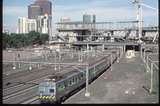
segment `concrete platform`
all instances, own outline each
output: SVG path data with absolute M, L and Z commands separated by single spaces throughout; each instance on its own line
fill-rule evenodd
M 85 97 L 85 88 L 80 91 L 76 94 L 71 97 L 64 102 L 63 104 L 73 104 L 71 103 L 78 104 L 93 104 L 100 103 L 101 104 L 114 103 L 158 103 L 158 94 L 150 94 L 142 87 L 144 86 L 148 83 L 145 76 L 146 74 L 145 68 L 142 60 L 139 53 L 136 53 L 136 57 L 127 60 L 124 56 L 121 58 L 119 63 L 115 63 L 113 66 L 112 71 L 108 70 L 104 73 L 96 80 L 91 84 L 89 85 L 90 97 Z

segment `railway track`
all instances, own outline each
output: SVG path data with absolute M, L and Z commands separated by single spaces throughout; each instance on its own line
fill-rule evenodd
M 44 76 L 40 75 L 42 76 L 37 75 L 37 77 L 34 77 L 34 80 L 30 80 L 32 79 L 25 81 L 23 79 L 23 82 L 32 83 L 30 84 L 34 83 L 38 83 L 37 80 L 42 79 L 42 80 L 50 75 L 54 73 L 55 73 L 55 74 L 60 72 L 56 72 L 55 69 L 53 73 L 53 71 L 50 71 L 50 69 L 48 69 L 44 71 L 47 71 L 43 73 L 45 73 L 45 74 L 42 75 Z M 3 89 L 3 93 L 4 92 L 8 93 L 3 95 L 4 96 L 6 95 L 9 94 L 10 91 L 12 93 L 16 91 L 14 90 L 18 90 L 15 88 L 19 88 L 24 87 L 24 84 L 19 84 L 9 87 L 5 88 L 7 89 Z M 63 67 L 63 69 L 71 67 L 72 66 L 65 66 L 67 67 Z M 63 72 L 64 72 L 64 71 L 63 70 Z M 46 73 L 46 72 L 47 72 L 48 73 Z
M 3 87 L 3 103 L 10 104 L 14 104 L 12 103 L 19 104 L 19 103 L 26 104 L 24 103 L 31 104 L 37 102 L 37 99 L 32 99 L 30 98 L 35 98 L 37 95 L 38 85 L 30 85 L 18 84 L 14 84 L 16 85 L 8 86 Z M 50 70 L 51 68 L 46 66 L 46 67 L 41 68 L 40 70 L 36 70 L 35 68 L 34 72 L 32 69 L 32 72 L 27 72 L 21 73 L 18 75 L 13 74 L 13 78 L 11 74 L 10 76 L 12 77 L 7 76 L 3 82 L 12 81 L 10 82 L 22 81 L 28 83 L 39 83 L 45 79 L 45 78 L 54 73 L 56 74 L 61 73 L 68 72 L 72 70 L 73 69 L 72 65 L 68 65 L 70 66 L 65 66 L 61 67 L 61 70 L 57 72 L 58 71 L 52 70 Z M 96 60 L 100 58 L 100 57 L 98 58 L 89 58 L 88 60 L 89 62 L 93 62 L 93 60 Z M 77 60 L 75 58 L 72 60 L 68 60 L 73 62 Z M 66 61 L 65 58 L 64 60 Z M 51 67 L 53 68 L 55 67 Z
M 38 86 L 39 85 L 33 85 L 35 86 L 31 85 L 24 85 L 23 84 L 15 86 L 10 89 L 10 88 L 4 90 L 3 93 L 5 92 L 3 99 L 3 102 L 8 104 L 13 103 L 17 103 L 15 104 L 20 103 L 21 103 L 21 102 L 29 99 L 30 98 L 31 98 L 37 95 Z M 49 76 L 51 76 L 49 75 L 53 73 L 48 73 L 46 77 L 45 75 L 43 78 L 36 79 L 35 81 L 26 82 L 29 83 L 38 83 L 42 81 Z M 29 96 L 29 97 L 28 99 L 28 95 L 26 98 L 22 96 L 25 94 L 27 94 L 31 92 L 29 91 L 35 91 L 31 93 L 37 94 L 36 95 L 30 94 L 33 96 Z M 54 73 L 57 74 L 65 71 L 68 72 L 71 70 L 69 69 L 70 70 L 66 70 L 59 72 Z M 71 66 L 67 66 L 63 68 L 65 68 L 65 69 L 73 67 Z M 13 101 L 13 99 L 16 99 L 16 100 L 16 101 Z M 17 100 L 17 99 L 19 98 L 19 100 Z M 35 89 L 37 90 L 32 90 Z M 17 88 L 19 89 L 16 89 Z
M 39 104 L 39 101 L 37 97 L 34 97 L 30 99 L 19 104 Z

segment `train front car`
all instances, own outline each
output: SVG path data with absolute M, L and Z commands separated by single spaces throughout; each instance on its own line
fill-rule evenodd
M 38 94 L 41 105 L 43 103 L 55 103 L 56 99 L 56 86 L 55 79 L 46 79 L 45 81 L 40 83 L 39 86 Z

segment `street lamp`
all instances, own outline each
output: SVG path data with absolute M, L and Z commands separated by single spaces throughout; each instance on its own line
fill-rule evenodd
M 88 79 L 89 75 L 89 66 L 87 64 L 86 69 L 86 89 L 85 96 L 88 97 L 90 96 L 90 91 L 89 93 L 88 89 L 89 77 Z
M 87 63 L 86 70 L 86 89 L 85 96 L 88 97 L 90 96 L 90 92 L 88 90 L 89 77 L 89 65 Z M 88 62 L 88 58 L 89 54 L 88 52 L 89 48 L 89 45 L 87 43 L 87 60 Z

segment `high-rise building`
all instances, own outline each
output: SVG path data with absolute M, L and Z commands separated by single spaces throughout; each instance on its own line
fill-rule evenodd
M 51 23 L 49 18 L 50 16 L 49 17 L 47 14 L 40 16 L 38 16 L 37 22 L 38 32 L 45 34 L 51 33 L 49 32 L 50 30 L 50 25 L 49 27 L 50 23 Z
M 28 18 L 31 19 L 37 19 L 39 15 L 40 17 L 41 14 L 41 7 L 40 6 L 35 4 L 32 4 L 28 6 Z
M 30 32 L 31 31 L 37 31 L 37 23 L 35 19 L 30 19 L 23 17 L 19 17 L 18 20 L 18 26 L 17 33 L 24 33 L 22 34 Z
M 52 16 L 52 3 L 48 0 L 36 0 L 35 3 L 35 4 L 40 6 L 41 10 L 41 15 L 49 14 L 47 15 Z
M 48 0 L 36 0 L 34 3 L 34 4 L 29 5 L 28 8 L 28 18 L 31 19 L 36 19 L 37 21 L 42 20 L 44 19 L 41 17 L 47 17 L 47 20 L 48 20 L 46 25 L 41 25 L 43 26 L 43 28 L 39 26 L 41 26 L 39 23 L 41 22 L 37 23 L 38 27 L 37 26 L 38 31 L 42 33 L 42 32 L 46 32 L 47 29 L 49 31 L 47 31 L 50 36 L 52 32 L 51 30 L 52 28 L 52 3 Z M 43 29 L 43 31 L 39 30 L 42 29 Z M 46 22 L 42 22 L 40 23 L 44 23 Z M 45 26 L 47 27 L 45 28 L 44 28 Z M 46 15 L 47 13 L 47 16 Z
M 37 23 L 35 19 L 28 19 L 27 24 L 28 22 L 28 32 L 33 31 L 37 31 Z
M 83 23 L 95 23 L 96 21 L 96 15 L 94 15 L 84 14 L 83 17 Z
M 93 23 L 96 23 L 96 15 L 94 13 L 93 18 Z
M 85 14 L 83 16 L 83 23 L 91 23 L 91 15 Z
M 23 17 L 19 17 L 18 20 L 18 33 L 28 33 L 28 24 L 27 26 L 28 22 L 27 24 L 27 18 Z
M 50 1 L 46 0 L 36 0 L 34 3 L 34 4 L 29 5 L 28 8 L 28 18 L 31 19 L 37 19 L 38 17 L 39 16 L 47 14 L 50 16 L 52 16 L 52 3 Z

